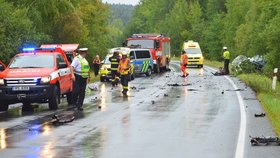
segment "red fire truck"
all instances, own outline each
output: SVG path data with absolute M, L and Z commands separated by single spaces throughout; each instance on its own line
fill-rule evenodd
M 128 47 L 141 48 L 146 49 L 150 49 L 151 52 L 153 57 L 154 71 L 156 73 L 165 71 L 168 67 L 170 59 L 170 38 L 165 36 L 161 34 L 133 34 L 131 37 L 126 40 L 125 45 Z

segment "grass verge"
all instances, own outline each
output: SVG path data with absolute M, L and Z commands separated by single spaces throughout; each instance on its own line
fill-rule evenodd
M 272 90 L 272 79 L 266 76 L 265 75 L 252 73 L 253 74 L 241 74 L 237 76 L 240 80 L 242 80 L 245 84 L 253 89 L 257 94 L 258 99 L 260 100 L 263 107 L 266 112 L 267 115 L 271 121 L 274 129 L 278 136 L 280 136 L 280 82 L 277 83 L 277 87 L 275 91 Z M 217 68 L 223 66 L 223 62 L 211 61 L 205 61 L 205 65 L 206 65 Z
M 91 78 L 90 83 L 93 83 L 99 81 L 99 76 L 95 76 L 93 72 L 91 72 L 91 76 L 90 74 Z

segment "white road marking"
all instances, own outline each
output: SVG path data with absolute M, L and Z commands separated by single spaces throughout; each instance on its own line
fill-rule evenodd
M 245 105 L 241 95 L 240 91 L 236 91 L 236 93 L 238 100 L 240 108 L 240 126 L 238 140 L 236 148 L 235 157 L 236 158 L 243 158 L 244 156 L 245 145 L 246 129 L 246 123 L 247 121 L 245 109 Z M 234 82 L 228 76 L 224 76 L 231 84 L 232 85 L 234 89 L 238 89 L 238 88 Z M 212 68 L 207 66 L 207 68 L 213 71 L 218 71 Z

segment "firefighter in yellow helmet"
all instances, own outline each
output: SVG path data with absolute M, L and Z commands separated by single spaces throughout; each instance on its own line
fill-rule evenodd
M 122 92 L 124 96 L 126 96 L 128 91 L 128 85 L 129 77 L 130 65 L 130 61 L 128 57 L 127 58 L 128 52 L 124 51 L 123 53 L 122 51 L 122 57 L 119 64 L 118 70 L 121 76 L 121 83 L 123 87 L 123 91 Z

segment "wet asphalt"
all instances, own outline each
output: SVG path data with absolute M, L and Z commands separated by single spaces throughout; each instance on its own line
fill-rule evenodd
M 58 111 L 49 111 L 46 104 L 35 108 L 34 112 L 22 112 L 20 104 L 11 106 L 8 112 L 0 113 L 0 157 L 7 158 L 100 158 L 187 158 L 230 158 L 235 156 L 240 124 L 240 109 L 235 90 L 225 77 L 214 77 L 210 68 L 189 68 L 190 76 L 186 79 L 181 77 L 179 63 L 174 62 L 170 65 L 172 71 L 162 74 L 149 77 L 141 76 L 130 82 L 129 96 L 124 98 L 121 94 L 121 86 L 113 89 L 109 83 L 98 83 L 98 91 L 92 91 L 88 90 L 83 113 L 67 107 L 65 101 Z M 263 112 L 255 93 L 234 77 L 230 77 L 241 91 L 245 106 L 247 119 L 244 157 L 260 158 L 264 157 L 279 158 L 280 151 L 278 146 L 252 147 L 248 136 L 275 136 L 268 118 L 255 118 L 253 114 Z M 73 122 L 61 125 L 53 125 L 50 121 L 54 114 L 66 118 L 74 115 L 76 119 Z

